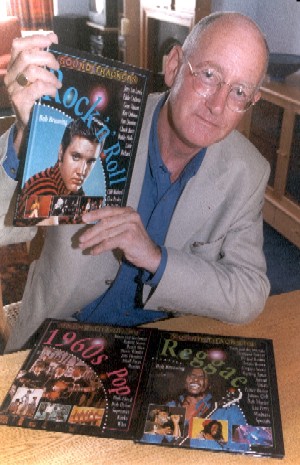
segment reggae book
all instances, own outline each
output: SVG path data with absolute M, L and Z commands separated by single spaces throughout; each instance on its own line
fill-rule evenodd
M 137 443 L 254 455 L 280 458 L 284 456 L 284 450 L 273 347 L 271 340 L 173 332 L 144 328 L 126 328 L 47 319 L 35 346 L 30 352 L 3 401 L 0 411 L 0 424 L 11 426 L 133 440 Z
M 82 214 L 106 205 L 115 206 L 125 206 L 127 199 L 148 90 L 149 71 L 114 60 L 59 46 L 52 46 L 49 50 L 53 53 L 59 63 L 59 70 L 51 70 L 61 82 L 62 86 L 53 97 L 45 95 L 34 104 L 31 116 L 25 156 L 20 165 L 21 177 L 14 219 L 14 226 L 25 226 L 39 224 L 81 223 Z

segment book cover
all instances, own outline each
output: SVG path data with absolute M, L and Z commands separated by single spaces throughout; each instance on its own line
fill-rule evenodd
M 126 204 L 148 90 L 149 71 L 114 60 L 59 46 L 52 46 L 49 50 L 54 54 L 60 65 L 59 71 L 51 70 L 62 83 L 62 88 L 58 90 L 54 98 L 46 95 L 35 103 L 31 116 L 26 154 L 21 166 L 22 173 L 14 219 L 14 226 L 26 226 L 34 224 L 42 224 L 81 223 L 82 213 L 107 205 L 114 206 L 125 206 Z
M 133 439 L 136 434 L 137 420 L 141 404 L 141 393 L 144 389 L 145 374 L 148 370 L 147 363 L 149 353 L 151 360 L 151 343 L 152 331 L 147 330 L 82 324 L 55 320 L 46 320 L 40 340 L 24 363 L 1 406 L 0 423 L 5 425 L 106 437 L 113 437 L 121 439 Z
M 283 457 L 284 450 L 273 347 L 272 340 L 219 336 L 204 334 L 188 334 L 173 332 L 160 332 L 157 354 L 148 379 L 148 388 L 147 403 L 143 403 L 143 415 L 138 434 L 139 442 L 147 444 L 158 444 L 171 447 L 179 447 L 247 454 L 252 454 L 258 456 Z
M 273 347 L 271 340 L 172 332 L 143 328 L 123 328 L 48 319 L 39 339 L 21 368 L 4 400 L 0 409 L 0 424 L 4 425 L 133 440 L 137 443 L 234 453 L 280 458 L 284 456 L 284 450 Z

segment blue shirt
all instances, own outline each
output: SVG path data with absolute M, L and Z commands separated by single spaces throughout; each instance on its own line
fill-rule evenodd
M 13 143 L 14 139 L 14 135 L 15 127 L 14 125 L 10 131 L 8 142 L 7 152 L 3 163 L 3 167 L 6 172 L 8 176 L 15 180 L 17 176 L 17 173 L 19 165 L 19 160 L 16 154 Z
M 202 149 L 187 165 L 177 180 L 172 184 L 170 173 L 164 164 L 160 153 L 157 128 L 159 111 L 164 102 L 163 98 L 155 109 L 150 133 L 147 166 L 139 203 L 137 210 L 150 237 L 161 248 L 162 256 L 158 269 L 154 275 L 136 267 L 124 260 L 117 275 L 111 287 L 97 299 L 85 307 L 74 316 L 80 321 L 100 323 L 124 326 L 133 326 L 168 317 L 168 312 L 163 312 L 143 309 L 141 299 L 143 284 L 148 283 L 154 291 L 164 272 L 167 261 L 167 253 L 164 243 L 175 207 L 189 179 L 197 173 L 207 149 Z

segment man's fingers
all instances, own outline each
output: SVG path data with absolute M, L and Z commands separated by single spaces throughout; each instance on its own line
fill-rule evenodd
M 18 55 L 25 50 L 40 50 L 47 49 L 52 43 L 57 44 L 58 40 L 57 35 L 53 33 L 47 34 L 37 34 L 30 36 L 19 38 L 15 38 L 13 42 L 11 53 L 11 63 L 13 63 Z
M 90 228 L 81 235 L 79 239 L 79 244 L 80 248 L 85 249 L 96 246 L 100 244 L 106 243 L 107 250 L 112 249 L 120 245 L 120 240 L 124 236 L 126 229 L 125 223 L 120 223 L 116 225 L 109 222 L 104 225 L 100 222 Z
M 102 208 L 86 213 L 83 214 L 82 219 L 85 223 L 93 223 L 97 221 L 99 221 L 103 219 L 126 214 L 127 213 L 129 214 L 135 211 L 130 207 L 123 207 L 125 208 L 117 207 L 111 207 L 107 206 Z

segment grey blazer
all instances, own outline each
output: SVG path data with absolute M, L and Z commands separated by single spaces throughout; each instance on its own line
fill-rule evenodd
M 145 307 L 151 309 L 164 309 L 179 314 L 190 313 L 210 317 L 233 323 L 244 323 L 257 316 L 262 310 L 269 292 L 269 284 L 266 274 L 266 266 L 263 252 L 262 209 L 266 184 L 269 176 L 269 165 L 249 141 L 235 130 L 222 141 L 210 146 L 199 171 L 188 183 L 176 207 L 165 242 L 168 254 L 167 265 L 163 276 L 154 293 L 148 298 L 150 289 L 144 288 Z M 79 231 L 86 226 L 48 226 L 41 258 L 31 264 L 19 318 L 13 330 L 6 351 L 20 348 L 46 317 L 67 318 L 105 291 L 118 272 L 119 263 L 111 252 L 94 257 L 83 254 L 76 244 Z M 139 200 L 146 164 L 151 117 L 160 95 L 152 94 L 148 99 L 128 201 L 128 205 L 136 208 Z M 11 217 L 9 213 L 16 184 L 5 174 L 1 165 L 0 170 L 0 198 L 1 242 L 30 240 L 35 233 L 35 228 L 12 228 L 8 226 Z M 5 156 L 7 133 L 0 140 L 0 161 Z

